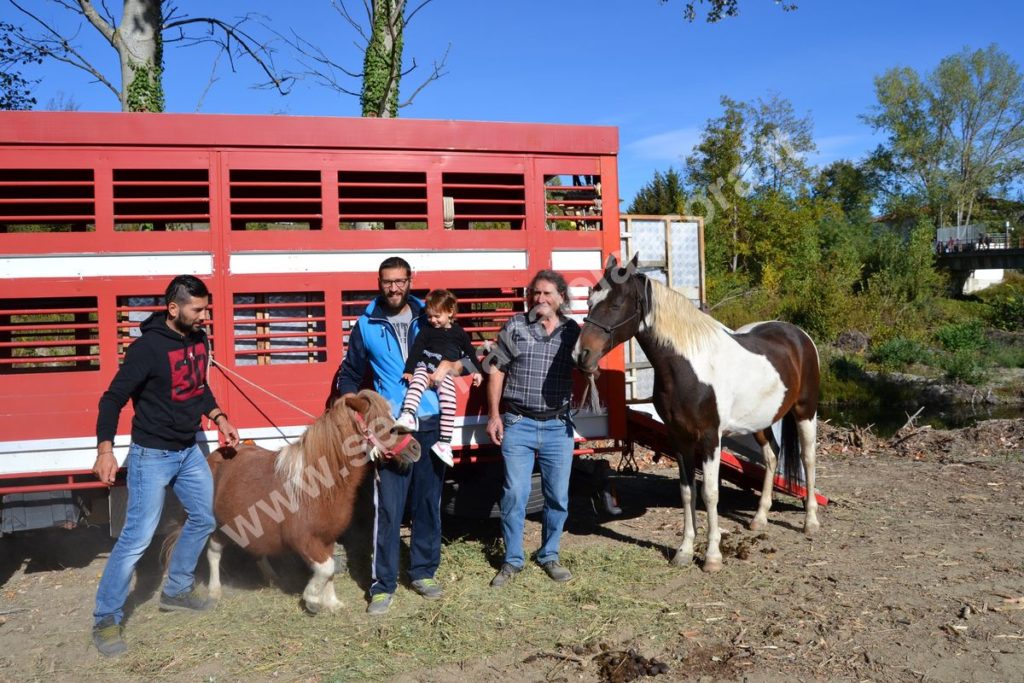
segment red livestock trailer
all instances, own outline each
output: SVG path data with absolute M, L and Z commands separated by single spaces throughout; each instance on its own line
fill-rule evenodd
M 523 307 L 524 286 L 540 267 L 561 270 L 572 284 L 573 308 L 583 315 L 587 293 L 607 254 L 619 248 L 617 129 L 606 127 L 383 119 L 197 115 L 0 112 L 0 488 L 3 532 L 74 522 L 87 510 L 102 516 L 107 491 L 89 473 L 94 459 L 97 400 L 113 376 L 142 319 L 162 306 L 162 291 L 172 276 L 187 272 L 206 280 L 212 293 L 212 387 L 244 438 L 274 448 L 300 432 L 322 408 L 332 374 L 344 356 L 348 330 L 375 290 L 377 264 L 388 255 L 401 255 L 414 266 L 416 294 L 437 286 L 453 289 L 460 299 L 460 321 L 478 344 L 493 336 L 508 317 Z M 622 353 L 614 353 L 600 382 L 601 395 L 613 398 L 607 412 L 579 416 L 579 438 L 625 438 Z M 471 389 L 465 378 L 454 445 L 462 462 L 477 460 L 486 446 L 484 389 Z M 114 451 L 123 461 L 130 433 L 130 405 L 122 414 Z M 216 446 L 216 428 L 206 423 L 200 440 Z

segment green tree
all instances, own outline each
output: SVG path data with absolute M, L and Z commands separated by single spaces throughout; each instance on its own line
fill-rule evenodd
M 686 210 L 686 202 L 687 192 L 679 172 L 670 167 L 667 172 L 663 173 L 656 171 L 652 180 L 640 189 L 630 205 L 627 212 L 631 214 L 652 215 L 684 214 Z
M 876 129 L 888 134 L 887 144 L 873 156 L 889 185 L 890 194 L 898 199 L 912 197 L 929 212 L 937 226 L 969 224 L 975 215 L 978 198 L 1014 184 L 1024 170 L 1024 79 L 1017 65 L 994 45 L 984 49 L 963 51 L 943 59 L 932 73 L 923 77 L 910 68 L 891 69 L 875 80 L 878 103 L 866 120 Z
M 759 278 L 765 264 L 758 262 L 758 244 L 765 240 L 763 232 L 772 230 L 755 214 L 762 210 L 773 216 L 777 215 L 779 206 L 807 193 L 809 171 L 803 156 L 814 149 L 811 118 L 795 116 L 790 103 L 777 94 L 749 103 L 739 103 L 727 97 L 722 98 L 723 114 L 707 123 L 693 154 L 687 158 L 687 182 L 696 192 L 690 202 L 691 210 L 706 217 L 706 249 L 709 279 L 722 274 L 744 272 Z M 763 199 L 759 209 L 752 202 L 757 195 Z
M 848 160 L 836 160 L 819 171 L 812 185 L 812 194 L 815 198 L 835 202 L 851 225 L 867 225 L 872 217 L 872 209 L 879 196 L 879 182 L 875 170 L 865 164 L 857 164 Z
M 37 103 L 32 94 L 32 86 L 39 81 L 24 78 L 20 70 L 22 66 L 41 62 L 42 58 L 38 52 L 29 48 L 18 41 L 17 36 L 21 33 L 20 28 L 5 22 L 0 22 L 0 110 L 29 110 Z
M 165 103 L 163 81 L 165 43 L 179 43 L 183 45 L 213 44 L 230 57 L 233 66 L 236 60 L 247 59 L 255 63 L 268 80 L 263 85 L 286 93 L 292 79 L 279 76 L 273 62 L 273 54 L 268 42 L 262 41 L 248 30 L 256 15 L 248 15 L 232 21 L 211 17 L 194 17 L 180 13 L 170 0 L 123 0 L 120 22 L 115 18 L 103 1 L 98 9 L 91 0 L 47 0 L 53 5 L 61 7 L 70 15 L 87 21 L 117 53 L 120 65 L 120 79 L 112 78 L 86 57 L 78 42 L 78 31 L 57 25 L 29 9 L 19 0 L 7 1 L 38 27 L 40 34 L 32 35 L 19 31 L 11 37 L 19 47 L 86 72 L 118 98 L 123 111 L 163 111 Z

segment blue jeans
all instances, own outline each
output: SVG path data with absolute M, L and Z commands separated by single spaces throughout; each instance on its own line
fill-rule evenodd
M 404 472 L 388 465 L 379 468 L 379 479 L 375 483 L 374 499 L 375 507 L 374 553 L 372 563 L 372 575 L 371 596 L 381 593 L 393 594 L 397 589 L 400 552 L 400 528 L 407 501 L 411 517 L 411 531 L 408 576 L 410 581 L 433 578 L 440 564 L 441 546 L 441 524 L 440 503 L 446 466 L 437 458 L 432 456 L 431 447 L 438 441 L 439 433 L 436 426 L 430 426 L 414 434 L 421 447 L 422 457 Z
M 122 623 L 124 605 L 129 593 L 131 578 L 137 563 L 150 544 L 163 511 L 166 486 L 170 485 L 187 513 L 187 518 L 170 559 L 167 578 L 163 590 L 167 596 L 176 596 L 192 589 L 196 564 L 209 536 L 216 526 L 213 510 L 213 479 L 204 455 L 197 445 L 178 451 L 146 448 L 133 443 L 130 447 L 127 462 L 127 480 L 128 498 L 125 525 L 107 561 L 97 592 L 94 620 L 97 624 L 106 617 L 113 616 L 115 623 Z
M 568 417 L 539 420 L 507 413 L 503 415 L 504 433 L 501 446 L 505 471 L 503 494 L 500 504 L 506 563 L 520 568 L 524 566 L 523 533 L 535 456 L 540 467 L 544 503 L 542 527 L 542 543 L 535 559 L 541 564 L 559 559 L 560 539 L 568 513 L 569 486 L 574 446 L 574 433 L 572 423 Z

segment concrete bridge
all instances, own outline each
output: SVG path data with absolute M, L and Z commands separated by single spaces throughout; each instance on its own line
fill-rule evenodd
M 973 272 L 980 270 L 998 269 L 1011 270 L 1024 270 L 1024 247 L 1007 248 L 1002 245 L 993 245 L 989 248 L 975 248 L 965 251 L 954 251 L 937 254 L 936 263 L 938 267 L 948 270 L 952 276 L 951 288 L 958 294 L 963 293 L 965 285 Z
M 1024 269 L 1024 248 L 996 248 L 986 249 L 982 248 L 969 251 L 942 253 L 937 255 L 937 265 L 951 271 L 970 271 L 988 269 L 1003 269 L 1020 270 Z

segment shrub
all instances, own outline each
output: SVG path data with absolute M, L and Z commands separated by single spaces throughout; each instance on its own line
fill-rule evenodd
M 887 369 L 902 369 L 914 363 L 928 363 L 930 359 L 930 354 L 921 344 L 915 341 L 901 337 L 895 337 L 880 344 L 870 352 L 872 361 Z
M 947 379 L 973 385 L 981 384 L 988 378 L 988 368 L 979 355 L 967 349 L 961 349 L 940 359 L 940 365 L 944 371 Z
M 938 329 L 935 334 L 936 340 L 946 349 L 953 352 L 981 349 L 986 345 L 984 327 L 980 320 L 970 320 L 965 322 L 949 324 Z

